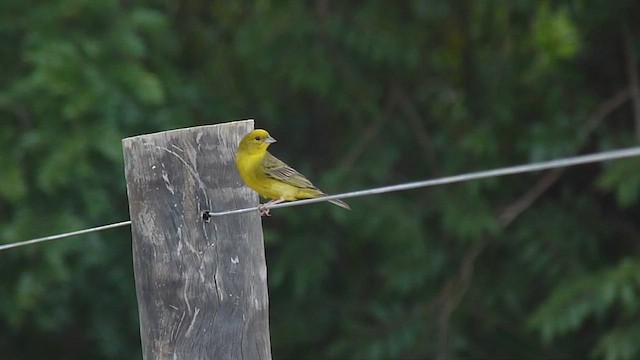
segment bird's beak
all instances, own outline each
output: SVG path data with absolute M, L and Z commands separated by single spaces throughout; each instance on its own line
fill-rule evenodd
M 275 143 L 277 140 L 270 136 L 266 139 L 265 138 L 265 143 L 270 144 Z

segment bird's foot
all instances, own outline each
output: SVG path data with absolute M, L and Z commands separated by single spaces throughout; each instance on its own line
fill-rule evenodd
M 270 209 L 269 209 L 265 207 L 267 204 L 261 204 L 258 207 L 258 209 L 260 216 L 267 216 L 267 217 L 271 216 L 270 213 Z
M 285 201 L 285 199 L 281 198 L 279 199 L 275 199 L 268 202 L 264 204 L 259 204 L 258 209 L 260 216 L 267 216 L 267 217 L 271 216 L 270 213 L 270 209 L 266 208 L 266 206 L 270 205 L 274 205 Z

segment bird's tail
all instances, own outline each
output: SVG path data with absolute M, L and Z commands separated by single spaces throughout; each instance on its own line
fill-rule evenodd
M 351 210 L 351 209 L 348 204 L 338 199 L 334 199 L 336 200 L 329 200 L 329 202 L 333 204 L 343 208 L 347 210 Z

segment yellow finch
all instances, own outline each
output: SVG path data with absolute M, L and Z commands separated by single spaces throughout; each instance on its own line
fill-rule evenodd
M 307 179 L 297 171 L 272 155 L 267 150 L 270 144 L 276 142 L 266 130 L 256 129 L 245 136 L 240 142 L 236 154 L 236 165 L 241 177 L 247 185 L 263 197 L 273 199 L 267 205 L 288 201 L 319 197 L 327 195 L 316 187 Z M 350 208 L 346 203 L 340 200 L 329 200 L 329 202 L 349 210 Z M 269 215 L 268 209 L 261 209 L 261 215 Z

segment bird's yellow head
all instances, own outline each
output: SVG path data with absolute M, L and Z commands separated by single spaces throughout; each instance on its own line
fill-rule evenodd
M 266 151 L 270 144 L 275 143 L 276 141 L 266 130 L 256 129 L 251 132 L 244 137 L 241 141 L 239 145 L 239 150 L 245 151 L 251 153 L 257 153 Z

